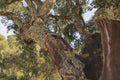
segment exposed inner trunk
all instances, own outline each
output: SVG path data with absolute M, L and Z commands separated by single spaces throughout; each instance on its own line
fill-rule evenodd
M 101 77 L 101 80 L 120 80 L 120 74 L 119 76 L 120 72 L 120 59 L 119 61 L 120 55 L 120 21 L 116 20 L 111 20 L 107 21 L 103 20 L 97 20 L 97 23 L 101 30 L 102 45 L 103 53 L 103 69 Z

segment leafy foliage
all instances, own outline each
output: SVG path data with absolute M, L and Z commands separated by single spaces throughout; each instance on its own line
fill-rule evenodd
M 1 71 L 0 74 L 0 78 L 4 80 L 5 79 L 9 80 L 13 79 L 18 80 L 40 80 L 38 79 L 44 80 L 49 79 L 47 78 L 54 80 L 60 80 L 60 78 L 58 72 L 54 70 L 54 66 L 51 63 L 50 59 L 47 54 L 44 50 L 41 50 L 40 46 L 37 44 L 33 43 L 29 45 L 25 45 L 21 44 L 17 41 L 16 36 L 9 36 L 7 40 L 5 40 L 5 39 L 1 34 L 0 39 L 0 67 Z M 56 77 L 57 76 L 59 77 Z

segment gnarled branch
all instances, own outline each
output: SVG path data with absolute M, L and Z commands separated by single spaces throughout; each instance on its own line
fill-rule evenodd
M 34 0 L 35 4 L 36 2 L 37 8 L 37 15 L 39 15 L 41 10 L 41 8 L 43 4 L 40 0 Z
M 18 24 L 20 28 L 21 27 L 23 23 L 19 17 L 14 13 L 12 12 L 8 12 L 0 11 L 0 16 L 6 16 L 10 19 L 12 19 L 15 23 L 16 21 L 17 26 Z
M 30 0 L 25 0 L 29 7 L 29 9 L 31 13 L 32 20 L 34 20 L 37 18 L 36 14 L 37 16 L 37 11 L 35 7 L 35 3 L 34 5 L 33 2 Z

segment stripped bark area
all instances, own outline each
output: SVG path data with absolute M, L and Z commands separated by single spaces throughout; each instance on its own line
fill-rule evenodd
M 48 35 L 46 38 L 45 44 L 50 56 L 52 60 L 55 65 L 55 66 L 57 69 L 62 78 L 62 80 L 86 80 L 85 77 L 84 71 L 83 70 L 84 66 L 82 62 L 78 59 L 75 57 L 75 53 L 74 51 L 69 45 L 66 41 L 59 36 L 55 35 Z
M 120 80 L 120 75 L 119 77 L 120 71 L 120 59 L 119 61 L 120 55 L 120 21 L 116 20 L 111 20 L 107 21 L 103 20 L 97 20 L 97 23 L 101 30 L 102 45 L 103 53 L 103 69 L 102 73 L 101 78 L 100 80 Z

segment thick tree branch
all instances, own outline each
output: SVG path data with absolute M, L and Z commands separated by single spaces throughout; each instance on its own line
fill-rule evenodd
M 73 15 L 75 20 L 75 27 L 79 33 L 83 34 L 84 35 L 88 33 L 86 30 L 86 25 L 84 20 L 82 16 L 82 14 L 83 12 L 81 7 L 77 8 L 81 10 L 77 11 L 73 10 L 74 11 Z
M 51 58 L 61 77 L 62 77 L 62 80 L 87 80 L 85 75 L 83 71 L 84 66 L 82 62 L 77 58 L 75 56 L 76 51 L 73 50 L 75 49 L 72 49 L 69 45 L 64 39 L 59 36 L 52 34 L 54 35 L 49 35 L 46 37 L 45 46 L 47 50 L 48 51 Z
M 22 1 L 20 0 L 12 0 L 9 2 L 7 2 L 7 4 L 11 4 L 17 1 Z
M 0 0 L 0 1 L 2 4 L 6 4 L 6 6 L 12 4 L 16 2 L 20 1 L 22 0 Z
M 76 24 L 78 25 L 75 26 L 78 31 L 83 34 L 85 35 L 89 32 L 86 30 L 86 25 L 84 20 L 82 16 L 81 17 L 81 13 L 79 17 L 76 16 L 75 20 L 76 18 Z M 80 27 L 81 27 L 81 28 L 80 29 Z
M 0 16 L 6 16 L 10 19 L 11 19 L 16 22 L 17 26 L 18 24 L 20 28 L 21 27 L 23 23 L 22 23 L 21 19 L 17 16 L 16 15 L 15 13 L 11 12 L 6 12 L 0 11 Z
M 41 7 L 41 11 L 40 15 L 42 15 L 45 19 L 48 15 L 48 14 L 56 1 L 57 0 L 49 0 L 45 1 L 43 5 Z
M 72 16 L 63 16 L 51 15 L 51 14 L 47 16 L 50 17 L 57 19 L 56 20 L 60 19 L 65 20 L 69 20 L 75 18 Z
M 31 13 L 32 20 L 35 20 L 37 18 L 36 14 L 37 16 L 37 12 L 35 6 L 31 0 L 25 0 L 29 7 L 29 9 Z
M 37 15 L 39 15 L 41 10 L 41 8 L 43 4 L 40 0 L 34 0 L 35 4 L 36 2 L 37 8 Z

